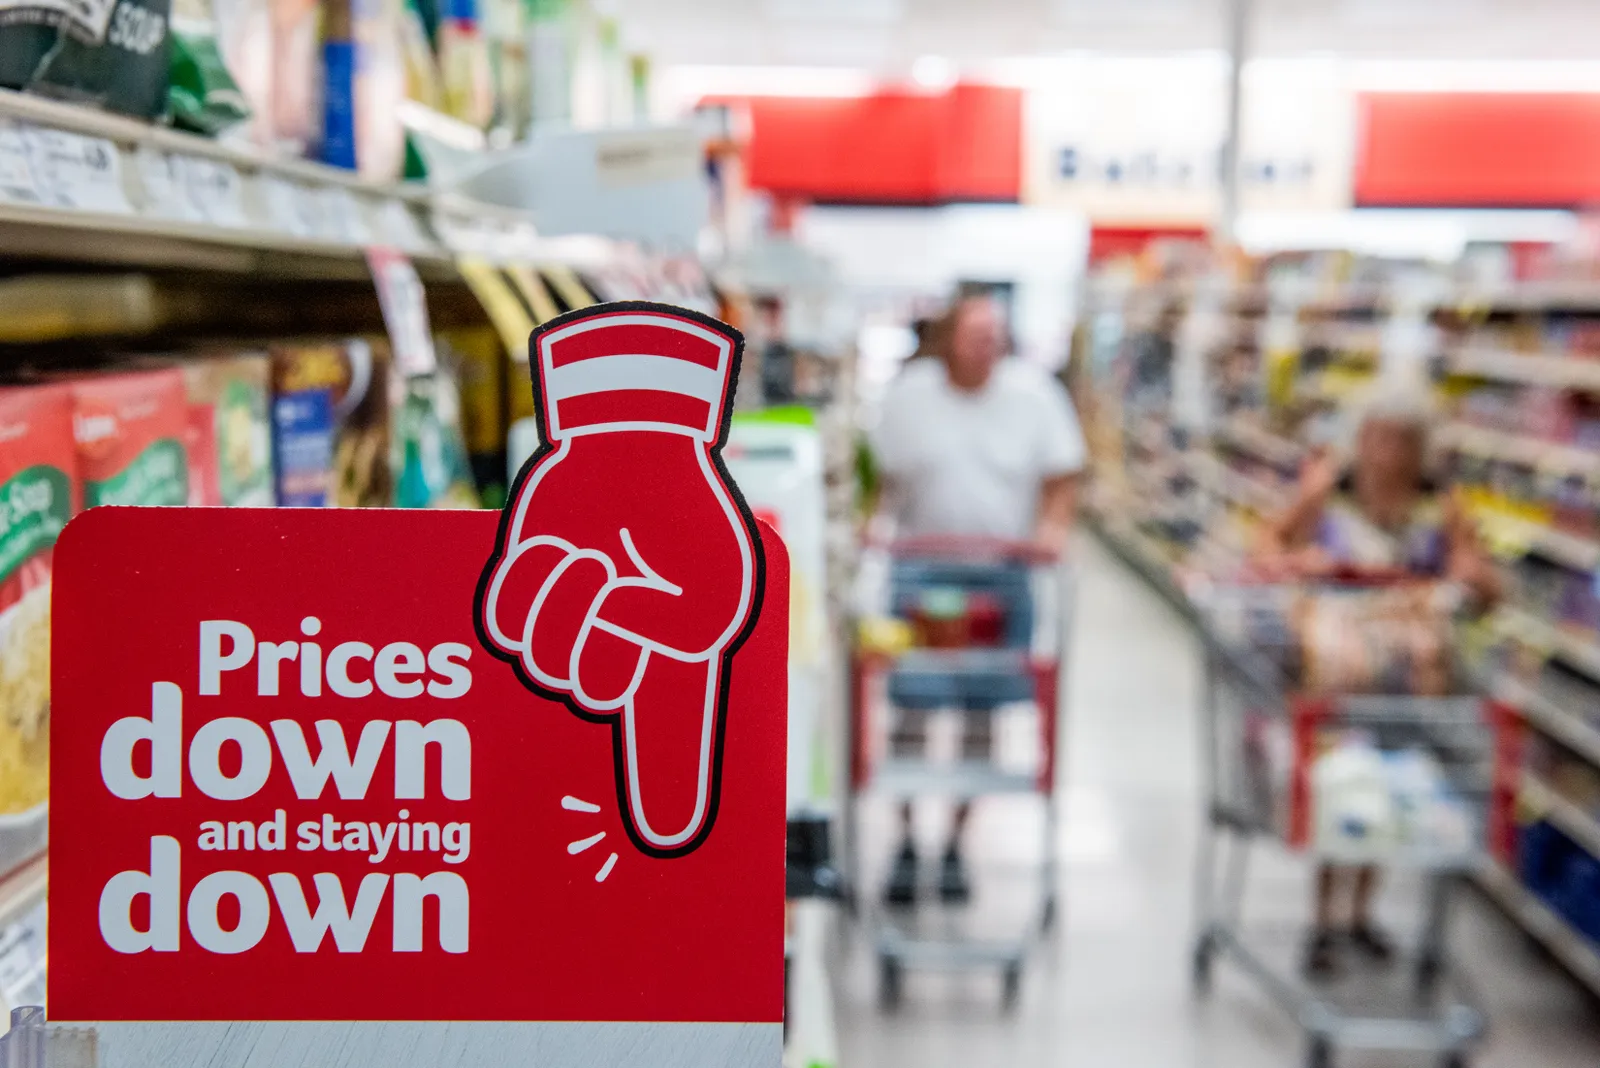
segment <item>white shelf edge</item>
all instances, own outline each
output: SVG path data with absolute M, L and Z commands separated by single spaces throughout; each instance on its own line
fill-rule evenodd
M 1521 787 L 1522 802 L 1531 810 L 1557 827 L 1592 855 L 1600 857 L 1600 824 L 1594 817 L 1563 797 L 1533 772 L 1524 771 Z
M 1217 434 L 1226 440 L 1253 452 L 1272 463 L 1282 465 L 1297 464 L 1305 453 L 1304 447 L 1290 439 L 1235 416 L 1220 422 L 1217 428 Z
M 1517 533 L 1518 540 L 1525 540 L 1531 548 L 1536 548 L 1565 565 L 1577 570 L 1588 571 L 1600 569 L 1600 542 L 1558 530 L 1545 524 L 1488 509 L 1474 511 L 1474 517 L 1483 527 L 1497 526 Z
M 1502 630 L 1519 631 L 1531 637 L 1534 644 L 1543 645 L 1561 653 L 1600 682 L 1600 640 L 1585 637 L 1570 633 L 1532 614 L 1525 609 L 1508 605 L 1499 609 Z
M 1538 385 L 1596 390 L 1600 388 L 1600 360 L 1567 355 L 1544 353 L 1524 353 L 1496 347 L 1468 343 L 1448 353 L 1445 359 L 1446 366 L 1456 373 Z
M 1559 467 L 1580 474 L 1600 474 L 1600 452 L 1514 433 L 1473 426 L 1459 421 L 1446 423 L 1437 433 L 1436 440 L 1439 445 L 1457 448 L 1492 458 L 1504 459 L 1532 466 Z
M 1476 881 L 1524 930 L 1541 944 L 1590 990 L 1600 995 L 1600 951 L 1562 917 L 1521 884 L 1515 875 L 1498 862 L 1486 858 L 1476 871 Z
M 1508 675 L 1502 675 L 1494 681 L 1495 696 L 1519 709 L 1524 716 L 1544 733 L 1551 735 L 1579 755 L 1600 767 L 1600 731 L 1582 721 L 1574 714 L 1562 708 L 1527 684 Z
M 0 203 L 0 224 L 43 227 L 84 232 L 113 233 L 180 242 L 188 242 L 256 252 L 298 254 L 332 257 L 358 257 L 364 255 L 368 245 L 297 236 L 253 227 L 231 227 L 158 218 L 137 214 L 111 214 L 42 206 L 32 207 Z M 451 255 L 439 248 L 424 250 L 409 250 L 406 255 L 418 262 L 447 262 Z
M 0 117 L 103 138 L 125 145 L 148 145 L 169 151 L 231 163 L 244 168 L 272 172 L 306 181 L 345 187 L 353 191 L 423 203 L 429 199 L 429 191 L 421 186 L 372 182 L 351 171 L 313 161 L 276 156 L 256 148 L 230 142 L 220 141 L 100 110 L 16 91 L 0 89 Z
M 1450 297 L 1447 306 L 1499 308 L 1510 310 L 1527 309 L 1600 307 L 1600 280 L 1561 280 L 1517 282 L 1491 288 L 1458 288 Z

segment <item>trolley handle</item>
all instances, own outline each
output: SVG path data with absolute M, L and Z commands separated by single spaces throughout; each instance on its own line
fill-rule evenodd
M 887 547 L 891 556 L 898 558 L 930 558 L 980 562 L 995 561 L 1019 562 L 1034 565 L 1053 565 L 1059 562 L 1063 554 L 1032 542 L 986 536 L 929 534 L 903 537 L 889 541 Z

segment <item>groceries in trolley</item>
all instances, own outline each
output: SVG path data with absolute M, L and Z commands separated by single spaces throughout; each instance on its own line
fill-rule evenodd
M 1313 817 L 1312 848 L 1322 856 L 1382 853 L 1404 849 L 1435 855 L 1465 854 L 1479 841 L 1476 813 L 1446 776 L 1435 755 L 1415 747 L 1384 751 L 1369 731 L 1334 732 L 1310 769 Z

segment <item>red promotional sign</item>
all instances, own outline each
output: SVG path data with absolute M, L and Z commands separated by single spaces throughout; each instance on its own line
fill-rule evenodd
M 52 1020 L 98 1022 L 107 1064 L 132 1063 L 126 1021 L 611 1021 L 760 1026 L 759 1042 L 693 1064 L 776 1063 L 782 1006 L 787 560 L 777 536 L 753 520 L 718 458 L 739 354 L 739 336 L 720 324 L 658 305 L 604 305 L 546 325 L 530 347 L 546 444 L 524 470 L 504 514 L 385 510 L 93 509 L 70 524 L 58 543 L 54 594 L 49 1008 Z M 566 1029 L 562 1049 L 578 1064 L 593 1033 Z M 667 1028 L 652 1038 L 701 1048 L 702 1031 Z

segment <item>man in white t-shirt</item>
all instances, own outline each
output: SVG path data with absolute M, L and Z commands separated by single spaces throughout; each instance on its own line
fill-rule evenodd
M 1005 356 L 1006 332 L 1001 306 L 991 296 L 966 296 L 952 308 L 940 357 L 910 361 L 888 388 L 878 429 L 871 435 L 874 457 L 884 484 L 884 505 L 896 521 L 897 535 L 973 535 L 1032 542 L 1055 553 L 1063 549 L 1072 524 L 1076 478 L 1085 461 L 1085 443 L 1071 402 L 1062 384 L 1035 367 Z M 939 892 L 946 901 L 963 901 L 971 892 L 959 846 L 971 804 L 959 803 L 939 874 Z M 902 842 L 884 895 L 892 904 L 909 904 L 915 899 L 918 861 L 911 835 L 911 804 L 902 805 Z M 991 746 L 990 709 L 968 705 L 963 750 L 968 758 L 988 759 Z M 925 744 L 924 710 L 902 707 L 895 743 L 902 751 Z

